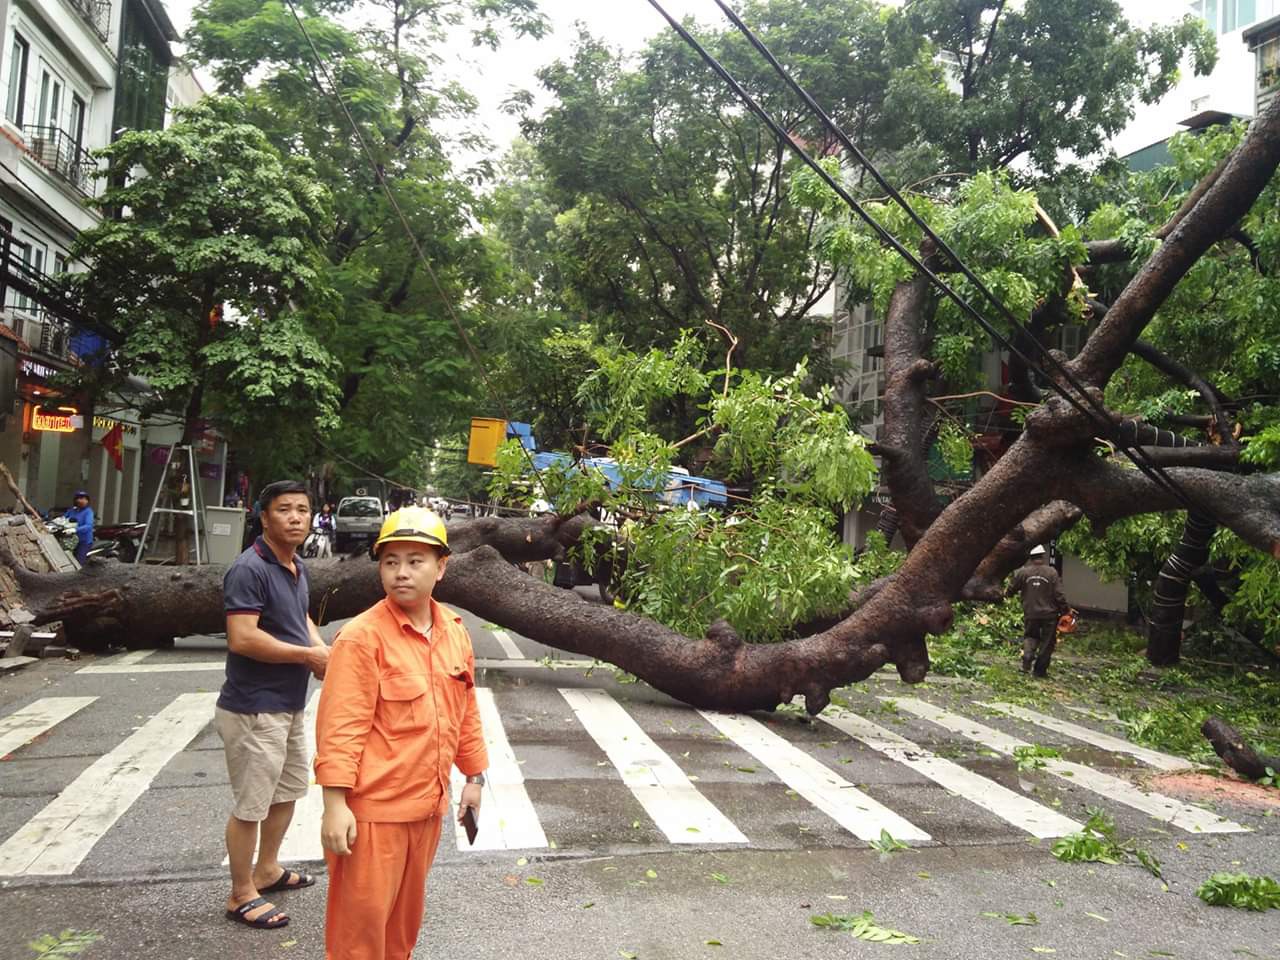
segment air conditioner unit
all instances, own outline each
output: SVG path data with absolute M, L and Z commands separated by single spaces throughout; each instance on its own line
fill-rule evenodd
M 31 152 L 35 159 L 43 165 L 50 168 L 56 167 L 57 161 L 57 147 L 56 142 L 53 138 L 37 137 L 32 139 L 30 146 Z

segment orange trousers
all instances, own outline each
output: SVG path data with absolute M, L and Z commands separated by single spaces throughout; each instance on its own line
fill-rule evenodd
M 424 916 L 426 879 L 438 848 L 443 818 L 438 816 L 426 820 L 411 822 L 357 822 L 357 838 L 348 857 L 325 852 L 329 878 L 325 931 L 327 960 L 410 960 Z

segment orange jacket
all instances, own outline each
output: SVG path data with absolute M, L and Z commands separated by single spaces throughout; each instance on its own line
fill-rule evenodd
M 459 617 L 432 599 L 433 624 L 430 639 L 416 631 L 395 602 L 385 598 L 344 626 L 333 645 L 318 709 L 315 768 L 317 782 L 323 786 L 348 788 L 348 805 L 359 821 L 404 822 L 424 819 L 447 812 L 451 766 L 455 763 L 465 775 L 485 771 L 488 761 L 474 689 L 474 656 L 470 638 Z

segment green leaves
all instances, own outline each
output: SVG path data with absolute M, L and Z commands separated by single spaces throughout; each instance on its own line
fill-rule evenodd
M 1147 851 L 1137 846 L 1136 840 L 1130 839 L 1120 842 L 1116 841 L 1114 822 L 1104 811 L 1092 809 L 1083 830 L 1059 839 L 1052 848 L 1054 858 L 1067 862 L 1098 862 L 1110 864 L 1123 863 L 1131 857 L 1156 878 L 1162 878 L 1160 862 Z
M 1045 759 L 1052 758 L 1056 759 L 1061 757 L 1060 751 L 1054 748 L 1036 744 L 1016 747 L 1012 753 L 1019 771 L 1028 771 L 1043 768 L 1045 764 Z
M 981 916 L 994 919 L 1002 919 L 1011 926 L 1024 925 L 1038 925 L 1039 921 L 1035 913 L 1029 913 L 1025 915 L 1021 915 L 1010 913 L 988 912 L 983 912 Z
M 894 929 L 879 926 L 874 921 L 873 915 L 869 910 L 857 915 L 838 915 L 830 913 L 810 916 L 810 922 L 815 926 L 824 929 L 847 931 L 859 939 L 877 943 L 894 944 L 920 944 L 920 938 Z
M 28 947 L 42 960 L 60 960 L 80 954 L 94 943 L 102 939 L 102 934 L 95 931 L 82 931 L 67 929 L 56 935 L 46 934 L 28 943 Z
M 1197 890 L 1197 896 L 1211 906 L 1226 906 L 1254 911 L 1263 911 L 1271 909 L 1280 909 L 1280 883 L 1268 876 L 1253 876 L 1241 873 L 1218 872 L 1202 883 Z
M 893 837 L 886 829 L 882 828 L 879 838 L 870 841 L 869 846 L 881 854 L 886 855 L 910 849 L 908 844 Z

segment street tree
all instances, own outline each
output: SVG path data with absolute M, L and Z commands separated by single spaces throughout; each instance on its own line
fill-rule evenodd
M 315 332 L 340 366 L 334 423 L 293 451 L 292 470 L 327 463 L 327 472 L 351 476 L 373 471 L 415 487 L 420 483 L 422 458 L 436 438 L 454 435 L 476 410 L 479 387 L 468 350 L 455 324 L 480 337 L 485 309 L 508 290 L 507 272 L 475 225 L 484 215 L 475 184 L 489 169 L 455 170 L 446 148 L 446 125 L 468 144 L 480 142 L 468 124 L 475 100 L 440 68 L 443 46 L 465 30 L 477 44 L 497 45 L 506 34 L 539 35 L 546 25 L 531 0 L 418 0 L 361 3 L 361 27 L 344 26 L 347 3 L 298 3 L 306 36 L 287 5 L 275 0 L 208 0 L 197 8 L 188 38 L 190 55 L 208 67 L 222 92 L 242 100 L 248 116 L 281 151 L 310 160 L 332 195 L 333 222 L 323 238 L 321 271 L 336 295 L 332 321 Z M 399 212 L 386 197 L 384 182 L 396 196 Z M 406 237 L 401 211 L 414 238 Z
M 164 130 L 129 131 L 103 150 L 105 187 L 93 201 L 104 220 L 78 236 L 72 252 L 88 269 L 64 277 L 85 310 L 120 332 L 121 340 L 81 369 L 79 378 L 97 395 L 107 394 L 133 375 L 146 379 L 148 412 L 180 411 L 184 442 L 189 442 L 206 419 L 234 431 L 249 431 L 284 419 L 321 425 L 330 421 L 336 404 L 334 360 L 310 332 L 330 308 L 317 245 L 327 228 L 329 195 L 306 162 L 280 155 L 234 100 L 211 98 L 177 112 L 174 122 Z

